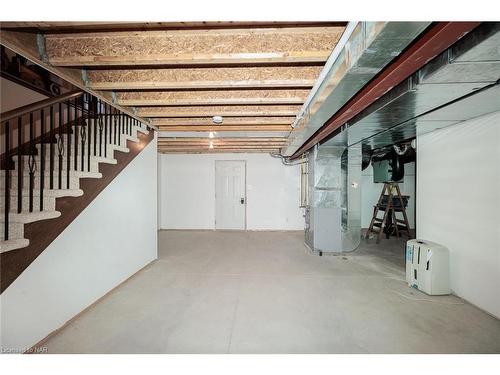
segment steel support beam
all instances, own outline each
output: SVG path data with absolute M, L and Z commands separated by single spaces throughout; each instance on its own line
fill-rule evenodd
M 306 142 L 291 156 L 292 160 L 297 158 L 317 144 L 328 137 L 335 131 L 393 88 L 421 68 L 435 57 L 448 48 L 481 23 L 479 22 L 438 22 L 434 24 L 405 51 L 394 60 L 379 74 L 353 97 L 338 111 Z

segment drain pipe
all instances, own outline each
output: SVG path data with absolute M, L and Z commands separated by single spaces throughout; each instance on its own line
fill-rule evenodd
M 301 158 L 297 161 L 292 162 L 286 157 L 278 153 L 269 153 L 270 156 L 274 158 L 278 158 L 281 159 L 282 164 L 286 166 L 289 166 L 300 165 L 308 162 L 308 158 L 307 157 L 303 157 Z

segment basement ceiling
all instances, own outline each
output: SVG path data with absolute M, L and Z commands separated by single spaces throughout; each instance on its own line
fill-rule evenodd
M 111 97 L 114 103 L 147 120 L 160 130 L 159 152 L 278 152 L 285 142 L 295 118 L 317 79 L 327 59 L 343 33 L 346 23 L 332 22 L 264 22 L 119 23 L 14 22 L 1 24 L 2 29 L 43 34 L 43 60 L 53 68 L 81 74 L 85 85 L 93 91 L 106 97 Z M 215 124 L 212 120 L 213 116 L 223 116 L 223 123 Z M 231 137 L 232 132 L 244 132 L 245 137 Z M 185 132 L 190 136 L 178 137 L 179 132 Z M 168 136 L 175 131 L 176 137 Z

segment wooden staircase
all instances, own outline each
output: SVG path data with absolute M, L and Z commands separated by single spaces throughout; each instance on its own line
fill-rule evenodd
M 44 250 L 141 151 L 154 137 L 154 132 L 146 125 L 88 94 L 80 93 L 70 93 L 57 98 L 50 98 L 26 109 L 2 114 L 2 149 L 9 150 L 2 155 L 0 178 L 1 182 L 0 195 L 0 292 L 4 291 Z M 16 147 L 10 147 L 14 138 L 18 138 Z M 13 129 L 12 124 L 16 124 L 17 128 Z

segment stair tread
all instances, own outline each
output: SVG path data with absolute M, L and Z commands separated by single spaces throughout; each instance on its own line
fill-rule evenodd
M 29 240 L 27 239 L 21 238 L 23 239 L 10 239 L 6 241 L 2 240 L 1 242 L 0 240 L 0 253 L 18 249 L 23 248 L 29 245 Z
M 42 190 L 44 191 L 44 196 L 50 197 L 76 196 L 75 197 L 83 195 L 84 193 L 82 189 L 47 189 Z M 17 188 L 10 188 L 10 196 L 17 196 Z M 29 196 L 29 189 L 22 189 L 22 196 Z M 33 189 L 33 196 L 40 196 L 40 190 L 38 189 Z M 0 191 L 0 196 L 3 197 L 5 196 L 5 190 Z
M 125 134 L 124 137 L 128 140 L 130 140 L 134 142 L 138 142 L 140 141 L 139 138 L 132 135 Z
M 127 147 L 119 145 L 111 145 L 110 147 L 114 149 L 115 150 L 123 152 L 130 152 L 130 149 Z
M 115 158 L 106 157 L 102 156 L 97 156 L 91 155 L 91 159 L 95 159 L 99 161 L 101 160 L 104 162 L 116 162 Z M 20 158 L 26 159 L 30 157 L 30 155 L 25 154 L 21 154 Z M 42 155 L 38 154 L 34 154 L 35 159 L 40 159 Z M 75 155 L 73 152 L 70 156 L 70 159 L 74 160 L 75 159 Z M 57 163 L 58 155 L 54 155 L 55 166 Z M 81 154 L 79 151 L 77 155 L 76 154 L 77 159 L 81 159 Z M 50 160 L 50 156 L 49 154 L 45 154 L 45 159 Z M 16 155 L 11 156 L 16 160 L 20 157 Z M 67 160 L 67 156 L 65 154 L 62 159 Z M 89 157 L 88 156 L 85 152 L 84 157 L 85 158 Z
M 79 171 L 71 170 L 70 171 L 70 177 L 87 178 L 101 178 L 103 173 L 97 172 Z M 14 176 L 17 178 L 18 175 L 17 170 L 11 170 L 10 176 L 12 177 Z M 46 177 L 50 177 L 50 172 L 46 170 L 44 172 L 44 176 Z M 35 171 L 35 177 L 39 177 L 41 175 L 39 170 Z M 55 179 L 58 175 L 58 171 L 57 167 L 53 175 Z M 0 172 L 0 176 L 5 176 L 5 170 L 1 170 Z M 26 172 L 21 174 L 25 176 L 29 178 L 29 174 L 30 173 Z M 64 172 L 62 177 L 66 178 L 66 172 L 65 174 Z
M 9 212 L 9 223 L 30 223 L 43 220 L 52 219 L 61 216 L 61 213 L 58 211 L 36 211 L 32 212 L 23 212 L 19 213 L 15 212 Z M 0 210 L 1 217 L 0 218 L 0 223 L 5 223 L 4 218 L 5 212 Z

